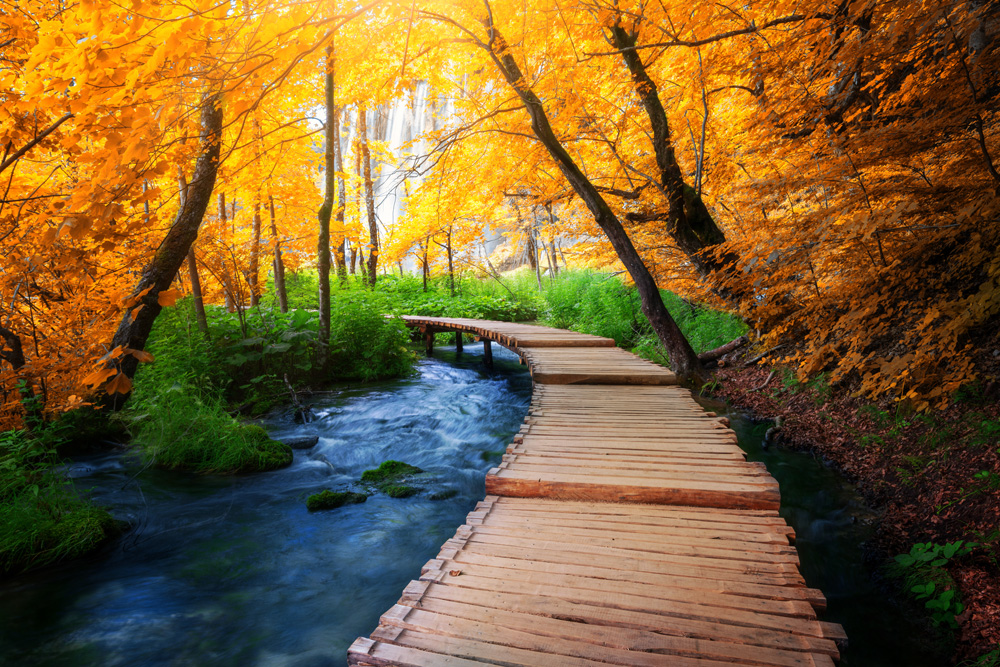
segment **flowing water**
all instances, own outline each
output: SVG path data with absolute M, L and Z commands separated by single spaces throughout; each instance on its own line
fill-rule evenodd
M 511 353 L 494 346 L 495 375 L 482 373 L 479 346 L 470 346 L 459 363 L 445 347 L 435 359 L 422 361 L 414 378 L 338 390 L 311 402 L 318 419 L 308 424 L 295 424 L 289 413 L 272 416 L 266 423 L 275 438 L 319 435 L 320 443 L 311 450 L 296 452 L 292 466 L 278 471 L 229 478 L 137 470 L 115 454 L 75 462 L 70 470 L 79 488 L 92 489 L 93 498 L 136 527 L 100 557 L 0 583 L 0 664 L 85 666 L 148 665 L 284 665 L 310 667 L 346 664 L 346 649 L 357 636 L 367 636 L 428 559 L 433 558 L 484 493 L 484 476 L 519 427 L 530 401 L 530 378 Z M 428 471 L 414 482 L 426 491 L 404 500 L 375 494 L 364 503 L 316 513 L 306 511 L 305 497 L 326 488 L 345 489 L 365 471 L 388 459 L 402 460 Z M 450 489 L 459 492 L 447 500 L 430 500 L 431 493 Z
M 318 418 L 310 424 L 294 424 L 290 413 L 274 414 L 266 422 L 275 438 L 319 435 L 319 445 L 296 453 L 292 466 L 275 472 L 229 478 L 139 470 L 116 453 L 78 461 L 69 469 L 77 484 L 135 528 L 95 558 L 0 582 L 0 664 L 87 667 L 127 665 L 342 666 L 351 641 L 370 632 L 424 563 L 433 557 L 484 493 L 484 476 L 520 425 L 530 399 L 530 379 L 513 355 L 495 345 L 496 375 L 483 373 L 479 346 L 470 346 L 459 360 L 450 348 L 439 348 L 435 359 L 422 361 L 414 378 L 358 387 L 344 387 L 311 401 Z M 881 597 L 862 561 L 863 542 L 869 537 L 874 517 L 851 487 L 811 455 L 760 446 L 765 428 L 734 412 L 729 418 L 751 460 L 763 460 L 782 486 L 782 514 L 795 528 L 806 584 L 824 590 L 830 605 L 824 619 L 843 623 L 851 640 L 842 667 L 928 667 L 941 663 L 915 640 L 922 632 Z M 406 500 L 375 494 L 365 503 L 317 513 L 306 512 L 305 497 L 325 488 L 346 489 L 366 470 L 388 459 L 402 460 L 429 471 L 416 482 L 426 490 Z M 447 500 L 430 500 L 431 493 L 451 489 L 458 494 Z

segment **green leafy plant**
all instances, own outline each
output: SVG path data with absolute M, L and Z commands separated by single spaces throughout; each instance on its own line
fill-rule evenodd
M 914 544 L 909 553 L 897 555 L 894 560 L 897 567 L 895 574 L 903 577 L 909 591 L 917 601 L 923 601 L 925 607 L 930 613 L 930 618 L 935 626 L 946 626 L 953 629 L 958 627 L 956 618 L 965 608 L 957 593 L 957 586 L 945 569 L 951 560 L 969 554 L 978 544 L 960 540 L 952 543 L 940 544 L 930 542 Z

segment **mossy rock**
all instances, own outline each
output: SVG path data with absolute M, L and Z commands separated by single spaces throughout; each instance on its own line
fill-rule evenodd
M 458 491 L 455 489 L 444 489 L 446 490 L 439 491 L 429 496 L 429 499 L 434 501 L 441 500 L 445 500 L 453 498 L 458 495 Z
M 356 504 L 365 502 L 368 496 L 364 494 L 352 492 L 336 492 L 329 490 L 324 490 L 322 492 L 309 496 L 306 503 L 307 507 L 310 512 L 320 510 L 337 508 L 347 504 Z
M 370 469 L 363 472 L 361 479 L 363 482 L 367 482 L 379 485 L 394 481 L 406 476 L 421 473 L 423 470 L 415 466 L 403 462 L 392 460 L 386 460 L 376 469 Z
M 389 496 L 393 498 L 406 498 L 415 495 L 420 492 L 420 488 L 407 485 L 385 485 L 379 488 Z

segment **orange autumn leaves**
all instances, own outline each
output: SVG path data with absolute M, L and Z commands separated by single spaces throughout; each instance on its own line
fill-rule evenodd
M 997 26 L 984 7 L 892 0 L 881 4 L 772 1 L 743 5 L 542 0 L 530 3 L 493 2 L 488 7 L 563 144 L 612 206 L 661 286 L 742 313 L 761 336 L 762 349 L 780 345 L 803 373 L 829 372 L 834 380 L 855 380 L 863 393 L 912 399 L 919 407 L 940 402 L 959 385 L 977 378 L 969 355 L 1000 309 L 997 185 Z M 210 208 L 194 250 L 208 302 L 248 301 L 251 257 L 270 265 L 270 200 L 275 202 L 276 237 L 291 268 L 310 268 L 314 260 L 321 144 L 322 60 L 327 44 L 337 47 L 337 103 L 344 109 L 345 135 L 357 104 L 384 108 L 424 85 L 440 116 L 416 131 L 424 136 L 400 220 L 381 220 L 384 264 L 423 254 L 443 269 L 448 234 L 459 266 L 476 266 L 486 229 L 517 237 L 532 209 L 543 211 L 544 233 L 577 243 L 565 253 L 579 264 L 618 268 L 613 251 L 533 134 L 526 114 L 489 59 L 481 1 L 348 4 L 273 1 L 117 4 L 96 0 L 74 6 L 31 0 L 5 14 L 0 37 L 0 213 L 0 325 L 21 338 L 25 365 L 0 364 L 4 425 L 17 422 L 20 381 L 53 410 L 77 404 L 88 385 L 125 390 L 117 375 L 95 375 L 96 363 L 122 351 L 107 348 L 123 302 L 178 212 L 178 170 L 189 177 L 198 147 L 197 109 L 204 95 L 222 92 L 225 126 L 217 193 L 225 195 L 227 217 Z M 738 262 L 734 272 L 703 276 L 670 236 L 647 115 L 619 52 L 610 46 L 608 30 L 617 21 L 635 33 L 637 49 L 666 109 L 673 148 L 687 184 L 699 190 Z M 347 220 L 340 233 L 363 245 L 366 223 L 356 203 L 353 152 L 346 146 Z M 161 305 L 191 291 L 183 269 Z M 258 247 L 251 228 L 258 203 L 265 231 Z

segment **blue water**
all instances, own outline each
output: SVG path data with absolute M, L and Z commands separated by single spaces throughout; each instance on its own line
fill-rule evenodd
M 346 665 L 346 650 L 357 636 L 367 636 L 420 568 L 454 532 L 484 493 L 484 476 L 519 427 L 530 402 L 530 378 L 511 353 L 494 346 L 497 373 L 485 373 L 478 344 L 456 359 L 453 348 L 438 348 L 435 359 L 422 360 L 415 377 L 391 382 L 341 387 L 310 400 L 317 420 L 297 425 L 288 411 L 271 414 L 265 422 L 274 437 L 320 436 L 316 448 L 296 452 L 292 466 L 278 471 L 238 477 L 194 476 L 139 468 L 115 453 L 77 461 L 69 467 L 76 484 L 135 528 L 94 558 L 0 582 L 0 664 L 69 666 L 204 665 L 321 667 Z M 782 486 L 782 514 L 796 530 L 803 575 L 810 586 L 824 590 L 830 606 L 823 618 L 843 624 L 851 640 L 841 667 L 929 667 L 943 663 L 927 646 L 925 630 L 886 600 L 863 561 L 863 549 L 877 519 L 850 485 L 809 454 L 761 446 L 765 427 L 732 410 L 727 414 L 751 460 L 763 461 Z M 416 481 L 425 491 L 406 500 L 374 495 L 365 503 L 317 513 L 306 512 L 305 497 L 322 489 L 347 490 L 367 470 L 388 459 L 402 460 L 427 470 Z M 450 488 L 458 493 L 452 499 L 435 501 L 429 495 Z
M 530 402 L 530 378 L 511 353 L 495 348 L 496 374 L 487 374 L 481 366 L 481 346 L 469 346 L 458 364 L 448 348 L 438 349 L 437 358 L 421 361 L 415 378 L 344 388 L 312 400 L 316 422 L 295 425 L 291 413 L 271 414 L 266 423 L 275 438 L 316 434 L 321 440 L 313 450 L 297 451 L 292 466 L 278 471 L 238 477 L 195 476 L 141 469 L 114 454 L 77 461 L 70 468 L 76 484 L 136 528 L 98 557 L 0 583 L 0 664 L 59 666 L 214 665 L 315 667 L 346 664 L 346 650 L 357 636 L 367 636 L 425 562 L 434 556 L 484 494 L 484 476 L 518 429 Z M 402 460 L 427 470 L 415 483 L 426 490 L 406 500 L 374 495 L 365 503 L 317 513 L 306 511 L 305 497 L 323 489 L 349 489 L 364 471 L 388 459 Z M 459 493 L 451 499 L 433 501 L 429 495 L 449 488 Z

